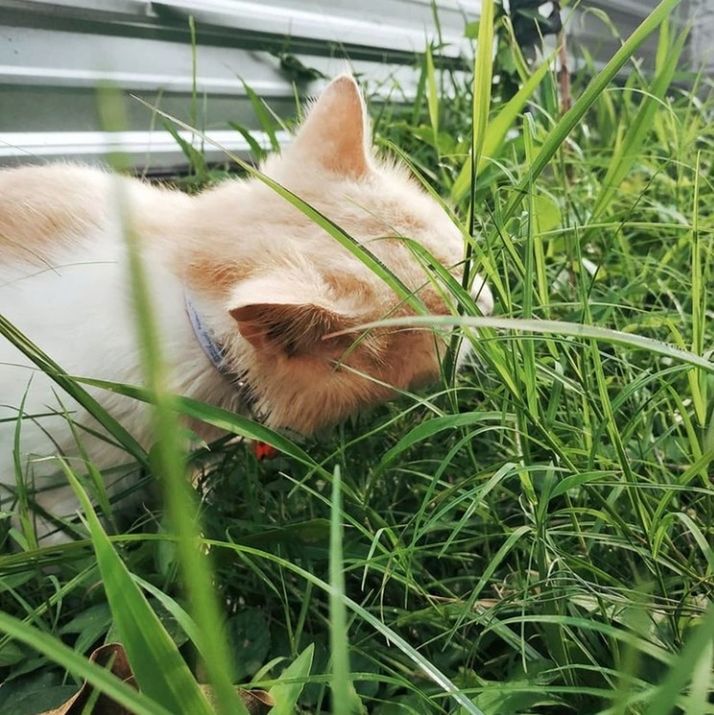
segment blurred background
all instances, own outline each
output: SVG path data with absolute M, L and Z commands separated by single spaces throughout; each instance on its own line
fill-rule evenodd
M 96 87 L 106 81 L 203 130 L 227 148 L 246 157 L 250 152 L 250 137 L 265 148 L 286 138 L 281 119 L 295 117 L 298 97 L 317 93 L 326 78 L 349 69 L 365 84 L 372 102 L 382 99 L 409 103 L 416 93 L 423 53 L 431 45 L 436 65 L 458 75 L 472 66 L 472 43 L 479 12 L 479 0 L 273 0 L 249 1 L 235 0 L 0 0 L 0 166 L 59 158 L 98 162 L 107 149 L 121 147 L 138 170 L 150 168 L 152 173 L 177 173 L 188 163 L 186 151 L 155 115 L 138 101 L 127 101 L 127 131 L 120 136 L 104 134 L 97 114 Z M 586 58 L 591 73 L 615 52 L 620 43 L 657 3 L 644 0 L 592 0 L 563 6 L 529 0 L 512 0 L 503 4 L 527 53 L 540 50 L 541 38 L 553 45 L 562 24 L 568 37 L 569 70 L 577 72 Z M 714 68 L 707 44 L 714 30 L 714 0 L 683 0 L 678 12 L 679 24 L 694 21 L 683 64 L 691 69 Z M 653 63 L 657 38 L 653 35 L 639 53 L 644 70 Z M 261 97 L 276 116 L 259 120 L 250 91 Z M 206 145 L 207 161 L 222 161 L 222 151 Z M 265 135 L 266 119 L 275 125 L 275 137 Z M 502 67 L 508 65 L 508 57 L 500 57 Z

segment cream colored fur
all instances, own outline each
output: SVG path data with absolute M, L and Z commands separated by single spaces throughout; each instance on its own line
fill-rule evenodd
M 140 239 L 173 391 L 232 409 L 240 409 L 235 391 L 208 361 L 195 338 L 184 308 L 184 293 L 188 290 L 205 323 L 228 352 L 234 373 L 246 373 L 256 392 L 258 409 L 269 426 L 308 434 L 394 395 L 390 388 L 407 389 L 438 379 L 439 370 L 438 342 L 427 331 L 375 331 L 336 367 L 351 342 L 347 337 L 323 337 L 351 325 L 406 312 L 393 292 L 337 242 L 268 187 L 256 180 L 228 181 L 195 197 L 84 167 L 61 165 L 0 171 L 0 311 L 70 373 L 136 384 L 142 380 L 122 225 L 128 220 Z M 447 267 L 458 266 L 463 254 L 462 237 L 441 208 L 411 179 L 403 167 L 378 161 L 370 151 L 367 119 L 359 90 L 350 76 L 336 78 L 313 107 L 290 148 L 266 162 L 263 171 L 308 202 L 365 245 L 418 294 L 434 314 L 451 310 L 429 286 L 424 272 L 398 237 L 405 236 L 418 240 Z M 51 456 L 62 452 L 77 460 L 76 440 L 64 415 L 45 416 L 63 407 L 78 424 L 93 430 L 98 426 L 65 395 L 53 394 L 53 383 L 8 343 L 0 343 L 0 421 L 0 482 L 14 488 L 13 443 L 19 439 L 22 469 L 40 486 L 58 468 Z M 128 399 L 98 390 L 92 393 L 143 445 L 151 444 L 146 408 Z M 126 458 L 118 448 L 80 428 L 79 435 L 90 459 L 104 469 Z M 39 502 L 50 512 L 75 508 L 67 490 L 40 495 Z M 473 288 L 483 313 L 491 312 L 493 298 L 479 277 Z M 121 220 L 115 203 L 119 192 L 127 198 L 128 216 Z M 17 421 L 20 409 L 24 415 L 46 415 Z

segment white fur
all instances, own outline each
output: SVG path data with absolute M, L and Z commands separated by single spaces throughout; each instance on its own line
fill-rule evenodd
M 0 266 L 0 308 L 5 316 L 69 374 L 137 385 L 144 381 L 123 228 L 114 211 L 110 213 L 105 224 L 84 237 L 80 247 L 71 247 L 55 257 L 52 266 L 41 266 L 35 262 Z M 0 484 L 15 487 L 14 444 L 18 431 L 23 474 L 39 489 L 54 480 L 61 471 L 55 455 L 67 455 L 81 473 L 75 436 L 68 426 L 66 414 L 79 426 L 102 430 L 81 407 L 7 340 L 0 344 Z M 225 379 L 213 368 L 195 338 L 185 312 L 184 288 L 177 276 L 149 254 L 152 305 L 161 334 L 161 344 L 172 391 L 232 408 L 235 395 Z M 152 444 L 146 404 L 97 388 L 85 387 L 146 449 Z M 76 432 L 90 460 L 101 466 L 116 466 L 128 460 L 125 451 L 80 429 Z M 37 497 L 43 507 L 60 516 L 72 513 L 77 505 L 68 485 Z M 46 415 L 32 419 L 18 420 L 21 405 L 24 416 Z M 153 194 L 148 186 L 143 202 Z M 39 531 L 50 529 L 43 521 Z M 59 475 L 60 484 L 67 481 Z

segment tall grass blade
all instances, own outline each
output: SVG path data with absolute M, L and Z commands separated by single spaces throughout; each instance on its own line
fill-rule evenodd
M 542 172 L 574 128 L 620 70 L 652 32 L 667 18 L 675 7 L 679 4 L 680 0 L 662 0 L 633 32 L 603 68 L 592 80 L 579 98 L 548 134 L 540 150 L 529 167 L 527 176 L 515 187 L 513 197 L 504 210 L 503 218 L 504 222 L 514 216 L 527 192 L 528 188 Z
M 193 615 L 201 630 L 203 641 L 202 648 L 208 655 L 205 660 L 205 666 L 213 686 L 219 712 L 228 715 L 247 713 L 231 682 L 232 658 L 224 637 L 223 626 L 217 599 L 213 589 L 209 557 L 199 547 L 199 528 L 195 500 L 187 478 L 181 426 L 174 405 L 173 396 L 167 391 L 166 376 L 160 346 L 158 329 L 149 299 L 149 287 L 141 257 L 138 235 L 134 232 L 131 213 L 125 197 L 117 184 L 117 199 L 124 226 L 140 344 L 148 389 L 154 399 L 153 421 L 156 438 L 155 454 L 172 528 L 178 537 L 177 546 L 184 579 L 191 601 Z
M 90 501 L 79 481 L 67 464 L 62 460 L 63 469 L 83 509 L 90 532 L 103 585 L 122 644 L 125 649 L 140 689 L 175 715 L 212 715 L 211 709 L 178 649 L 136 584 L 105 533 Z
M 707 284 L 705 278 L 705 265 L 702 259 L 702 242 L 700 233 L 699 220 L 700 208 L 701 152 L 698 152 L 694 176 L 691 243 L 692 327 L 692 352 L 703 356 L 705 347 L 706 305 Z M 688 378 L 697 420 L 701 429 L 706 426 L 707 412 L 707 383 L 704 375 L 700 371 L 694 370 L 688 373 Z
M 357 697 L 352 685 L 349 662 L 349 645 L 344 597 L 345 592 L 342 545 L 342 508 L 341 475 L 339 466 L 335 466 L 332 481 L 330 544 L 330 642 L 332 666 L 331 684 L 332 698 L 332 714 L 337 715 L 347 715 L 360 709 L 355 708 Z
M 593 339 L 607 343 L 620 345 L 634 349 L 640 349 L 698 367 L 707 372 L 714 372 L 714 362 L 695 354 L 660 341 L 629 333 L 594 326 L 563 321 L 514 319 L 490 317 L 422 316 L 415 316 L 410 318 L 393 318 L 366 323 L 349 330 L 335 333 L 337 335 L 380 327 L 422 326 L 438 328 L 451 327 L 488 328 L 519 331 L 544 335 L 557 335 Z
M 490 108 L 493 65 L 494 41 L 494 0 L 482 0 L 481 7 L 472 92 L 472 128 L 471 145 L 470 198 L 462 286 L 467 289 L 471 284 L 472 260 L 474 247 L 475 211 L 477 170 L 482 156 L 486 130 Z M 456 344 L 452 339 L 451 353 Z
M 23 472 L 21 442 L 21 437 L 27 394 L 27 389 L 22 397 L 19 407 L 15 426 L 13 444 L 13 462 L 15 481 L 15 497 L 17 501 L 16 509 L 22 533 L 28 548 L 33 549 L 38 548 L 37 536 L 30 515 L 30 505 L 27 484 Z
M 222 618 L 213 586 L 209 556 L 201 551 L 199 543 L 200 530 L 194 496 L 186 474 L 184 433 L 173 405 L 173 397 L 167 389 L 167 376 L 161 349 L 160 335 L 150 298 L 149 280 L 144 269 L 140 234 L 136 231 L 132 209 L 124 183 L 115 178 L 113 185 L 113 198 L 124 238 L 140 356 L 147 388 L 153 397 L 152 424 L 155 441 L 152 463 L 162 483 L 170 526 L 177 537 L 177 549 L 183 578 L 192 607 L 192 614 L 201 630 L 202 638 L 201 651 L 207 653 L 205 667 L 214 690 L 217 710 L 223 715 L 247 713 L 231 682 L 232 659 L 224 638 Z M 126 124 L 124 99 L 111 88 L 100 94 L 99 110 L 103 125 L 110 131 L 121 130 Z M 118 154 L 111 157 L 113 167 L 120 171 L 126 159 Z M 207 701 L 201 694 L 196 707 Z
M 483 153 L 491 101 L 491 95 L 493 68 L 494 40 L 494 21 L 495 7 L 494 0 L 482 0 L 474 72 L 472 110 L 472 176 L 476 177 L 473 167 L 478 167 Z M 475 189 L 472 181 L 472 197 Z
M 528 189 L 527 232 L 527 238 L 525 246 L 523 289 L 523 319 L 531 320 L 533 314 L 536 253 L 536 242 L 540 232 L 538 217 L 535 201 L 535 187 L 531 184 Z M 525 340 L 521 345 L 526 393 L 526 398 L 530 413 L 534 418 L 538 420 L 539 408 L 536 381 L 536 364 L 535 347 L 532 341 Z M 534 151 L 533 142 L 533 126 L 528 116 L 523 123 L 523 132 L 526 160 L 529 164 L 532 160 Z
M 425 57 L 427 100 L 427 104 L 429 116 L 433 134 L 434 146 L 438 155 L 439 151 L 439 92 L 437 84 L 433 58 L 433 54 L 432 46 L 428 45 L 425 53 Z
M 516 93 L 498 112 L 491 120 L 486 127 L 480 158 L 476 173 L 476 179 L 480 176 L 484 169 L 489 165 L 490 161 L 498 156 L 504 143 L 507 133 L 515 124 L 517 119 L 527 102 L 541 83 L 550 68 L 550 57 L 541 63 L 526 80 Z M 462 167 L 451 188 L 451 199 L 458 204 L 468 192 L 471 184 L 472 162 L 471 154 Z

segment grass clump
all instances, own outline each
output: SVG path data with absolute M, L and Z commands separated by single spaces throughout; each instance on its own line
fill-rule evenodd
M 239 712 L 226 681 L 273 690 L 279 713 L 406 713 L 712 713 L 714 553 L 712 549 L 714 432 L 711 294 L 714 222 L 712 101 L 707 80 L 694 76 L 677 85 L 684 35 L 664 20 L 674 3 L 663 2 L 640 34 L 660 33 L 655 72 L 643 74 L 633 60 L 637 42 L 629 41 L 601 74 L 584 70 L 573 79 L 574 107 L 560 115 L 556 75 L 548 63 L 528 69 L 508 97 L 491 86 L 490 54 L 477 54 L 475 77 L 437 68 L 427 53 L 416 102 L 375 106 L 375 140 L 402 153 L 433 192 L 452 201 L 464 229 L 472 271 L 486 273 L 496 294 L 497 322 L 480 322 L 459 285 L 446 284 L 459 302 L 464 339 L 473 341 L 476 359 L 454 384 L 449 378 L 431 392 L 403 400 L 339 428 L 329 437 L 300 447 L 283 443 L 284 457 L 259 464 L 245 446 L 224 442 L 188 455 L 200 472 L 200 528 L 183 544 L 171 538 L 160 509 L 108 538 L 90 511 L 88 538 L 50 549 L 27 549 L 0 557 L 2 610 L 0 713 L 30 713 L 76 689 L 75 679 L 87 678 L 140 713 L 212 711 L 187 672 L 219 684 L 217 712 Z M 175 675 L 136 695 L 98 673 L 80 655 L 112 637 L 128 607 L 150 638 L 162 648 L 132 658 L 140 682 L 180 655 Z M 197 623 L 212 625 L 199 605 L 206 600 L 181 584 L 198 548 L 210 552 L 216 588 L 226 612 L 223 631 L 208 638 Z M 187 400 L 158 399 L 161 420 L 172 409 L 219 424 L 236 434 L 278 439 L 245 420 Z M 233 662 L 205 663 L 227 645 Z M 188 499 L 173 505 L 175 519 L 191 509 Z M 494 29 L 482 24 L 482 49 Z M 46 370 L 56 369 L 39 353 L 34 355 Z M 22 340 L 3 323 L 5 337 Z

